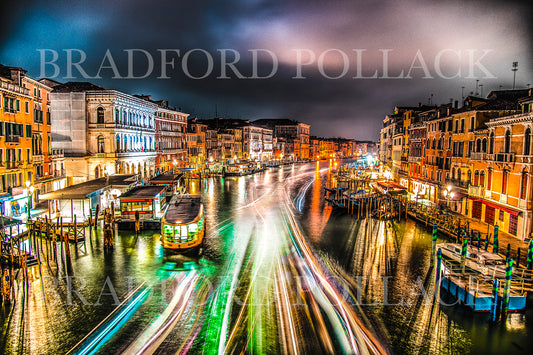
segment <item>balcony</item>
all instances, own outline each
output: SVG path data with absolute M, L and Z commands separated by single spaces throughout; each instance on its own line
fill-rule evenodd
M 52 149 L 51 159 L 59 159 L 64 157 L 64 150 L 62 149 Z
M 516 155 L 515 158 L 516 158 L 516 162 L 524 163 L 529 164 L 533 163 L 533 155 Z
M 20 139 L 20 136 L 16 135 L 9 135 L 5 136 L 5 142 L 8 143 L 19 143 Z
M 460 188 L 467 189 L 469 185 L 469 182 L 455 179 L 449 179 L 449 178 L 445 180 L 446 182 L 446 184 L 450 184 Z
M 65 176 L 65 170 L 63 169 L 59 170 L 54 170 L 53 176 L 56 178 L 66 177 Z
M 23 162 L 21 161 L 8 161 L 6 162 L 5 163 L 6 169 L 17 169 L 23 165 Z
M 33 155 L 33 163 L 43 163 L 44 161 L 44 155 Z
M 493 155 L 493 159 L 491 160 L 498 162 L 502 162 L 511 163 L 515 162 L 515 153 L 498 153 Z
M 157 151 L 153 150 L 144 151 L 138 150 L 129 150 L 127 151 L 120 151 L 115 154 L 111 153 L 108 153 L 108 157 L 142 157 L 155 156 Z
M 471 196 L 482 198 L 485 196 L 485 191 L 484 187 L 478 186 L 468 186 L 468 194 Z
M 419 157 L 409 156 L 408 159 L 408 161 L 413 163 L 417 163 L 421 162 L 422 158 L 423 157 Z
M 487 160 L 487 153 L 481 152 L 472 152 L 471 155 L 471 160 L 476 161 L 480 161 Z
M 0 88 L 28 96 L 30 95 L 30 90 L 21 86 L 20 86 L 10 83 L 4 81 L 0 81 Z
M 185 149 L 181 148 L 166 148 L 161 150 L 157 153 L 162 154 L 175 154 L 184 153 L 185 151 Z

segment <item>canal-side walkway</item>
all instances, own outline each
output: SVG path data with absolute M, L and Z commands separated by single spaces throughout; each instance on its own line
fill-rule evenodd
M 424 218 L 429 226 L 437 225 L 438 229 L 440 224 L 446 224 L 445 228 L 448 229 L 448 235 L 453 234 L 451 230 L 456 230 L 458 226 L 474 231 L 474 240 L 472 243 L 477 240 L 477 232 L 481 233 L 482 246 L 488 233 L 489 250 L 492 250 L 494 239 L 494 234 L 495 226 L 489 224 L 483 221 L 467 217 L 458 213 L 451 211 L 442 211 L 434 207 L 430 207 L 425 204 L 408 199 L 404 199 L 403 203 L 408 205 L 409 215 L 420 222 L 424 222 Z M 507 247 L 510 244 L 510 257 L 516 261 L 518 249 L 520 248 L 520 265 L 526 266 L 527 258 L 528 242 L 523 241 L 512 235 L 498 228 L 498 249 L 500 254 L 505 255 Z

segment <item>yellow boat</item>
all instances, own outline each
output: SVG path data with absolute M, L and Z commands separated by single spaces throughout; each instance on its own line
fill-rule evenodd
M 199 195 L 184 194 L 178 194 L 173 196 L 166 210 L 161 222 L 161 239 L 163 248 L 167 250 L 171 250 L 179 252 L 191 252 L 196 251 L 200 256 L 203 251 L 205 231 L 205 221 L 203 204 Z

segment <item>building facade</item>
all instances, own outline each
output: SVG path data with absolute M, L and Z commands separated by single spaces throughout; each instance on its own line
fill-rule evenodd
M 75 183 L 112 174 L 140 174 L 142 178 L 149 178 L 155 174 L 157 153 L 155 147 L 155 117 L 159 108 L 158 104 L 130 95 L 112 90 L 106 90 L 87 83 L 67 83 L 56 86 L 51 94 L 52 112 L 52 145 L 54 149 L 63 149 L 66 171 L 71 183 Z

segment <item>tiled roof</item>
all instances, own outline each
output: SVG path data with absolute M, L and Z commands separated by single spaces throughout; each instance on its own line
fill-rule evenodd
M 87 91 L 102 90 L 106 90 L 89 82 L 68 82 L 63 84 L 56 86 L 53 88 L 53 92 L 82 92 Z

